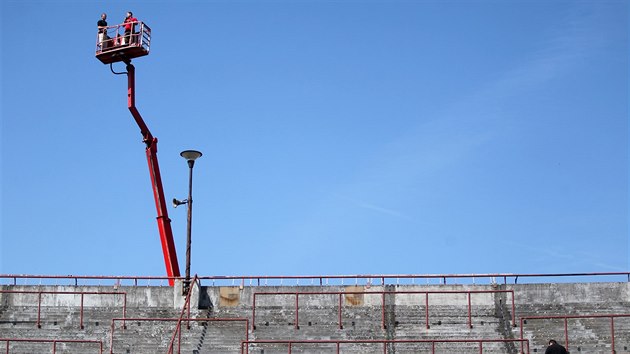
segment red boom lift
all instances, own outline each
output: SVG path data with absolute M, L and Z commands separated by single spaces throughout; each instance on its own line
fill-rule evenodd
M 112 64 L 116 62 L 122 62 L 126 64 L 128 83 L 128 108 L 140 129 L 146 148 L 146 153 L 157 212 L 157 220 L 166 268 L 170 286 L 174 286 L 174 279 L 180 275 L 173 235 L 169 218 L 160 174 L 157 156 L 157 147 L 158 139 L 153 136 L 142 118 L 135 105 L 135 68 L 131 63 L 131 59 L 144 56 L 149 54 L 151 31 L 149 27 L 142 22 L 136 22 L 133 27 L 138 26 L 139 32 L 134 30 L 128 35 L 121 35 L 125 24 L 107 27 L 106 31 L 99 32 L 97 36 L 96 53 L 96 58 L 105 64 L 109 64 L 113 73 L 120 74 L 113 71 Z

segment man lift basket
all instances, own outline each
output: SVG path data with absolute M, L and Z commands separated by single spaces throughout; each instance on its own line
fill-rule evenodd
M 132 23 L 132 28 L 137 29 L 139 31 L 132 30 L 128 36 L 124 31 L 126 23 L 106 27 L 105 32 L 101 32 L 97 34 L 96 49 L 96 58 L 105 64 L 110 64 L 116 62 L 123 61 L 127 62 L 134 58 L 145 56 L 149 54 L 151 36 L 151 29 L 144 23 L 140 21 Z

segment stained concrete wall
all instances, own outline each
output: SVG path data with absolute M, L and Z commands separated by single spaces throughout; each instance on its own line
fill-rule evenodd
M 295 328 L 295 295 L 274 296 L 256 295 L 256 321 L 259 329 L 247 331 L 250 339 L 315 339 L 486 338 L 517 338 L 521 329 L 510 327 L 511 303 L 510 294 L 472 294 L 471 299 L 474 328 L 466 327 L 468 298 L 463 294 L 430 294 L 431 328 L 427 329 L 424 322 L 425 296 L 400 293 L 411 292 L 514 290 L 517 321 L 519 316 L 624 313 L 630 313 L 630 283 L 557 283 L 551 284 L 478 285 L 298 286 L 193 287 L 191 316 L 196 317 L 233 317 L 252 319 L 253 293 L 342 292 L 342 329 L 338 325 L 339 295 L 303 295 L 299 296 L 300 328 Z M 0 337 L 48 338 L 53 337 L 100 339 L 109 346 L 108 319 L 120 316 L 123 295 L 84 295 L 84 306 L 94 311 L 86 311 L 86 329 L 77 328 L 80 295 L 42 295 L 42 306 L 46 308 L 43 315 L 63 319 L 57 324 L 46 323 L 41 329 L 35 328 L 38 295 L 0 293 Z M 178 317 L 184 302 L 179 282 L 176 287 L 158 286 L 1 286 L 0 290 L 58 292 L 125 292 L 128 317 Z M 189 354 L 195 349 L 200 353 L 239 353 L 238 345 L 245 335 L 243 323 L 194 325 L 184 333 L 184 346 Z M 116 352 L 140 352 L 133 348 L 145 348 L 143 352 L 161 352 L 173 331 L 174 323 L 134 323 L 125 331 L 116 330 Z M 589 337 L 589 343 L 573 341 L 584 352 L 610 352 L 609 326 L 605 323 L 582 321 L 570 327 L 576 336 Z M 556 337 L 563 329 L 561 324 L 551 323 L 539 324 L 532 322 L 525 327 L 525 336 L 532 341 L 532 347 L 542 349 L 549 335 Z M 630 330 L 630 321 L 621 321 L 617 322 L 616 353 L 630 353 Z M 485 353 L 515 353 L 519 346 L 484 346 Z M 385 296 L 386 329 L 382 327 L 383 298 L 380 291 L 397 292 Z M 362 351 L 358 345 L 346 352 L 374 353 L 374 347 Z M 348 294 L 364 291 L 378 294 Z M 277 352 L 286 352 L 286 348 L 277 347 Z M 320 353 L 322 349 L 314 348 L 311 353 Z M 275 352 L 268 348 L 265 353 Z

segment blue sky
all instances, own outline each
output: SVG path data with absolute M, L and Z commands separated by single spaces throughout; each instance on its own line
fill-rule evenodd
M 205 153 L 195 164 L 192 271 L 201 275 L 257 275 L 592 272 L 627 271 L 629 262 L 628 204 L 628 1 L 179 1 L 2 1 L 0 38 L 2 78 L 0 274 L 165 275 L 144 148 L 139 131 L 126 107 L 126 77 L 114 75 L 94 57 L 97 19 L 107 11 L 109 24 L 119 23 L 128 9 L 153 29 L 151 55 L 136 60 L 137 107 L 159 143 L 158 155 L 167 199 L 187 197 L 188 169 L 179 152 L 193 148 Z M 183 273 L 185 254 L 186 209 L 169 209 Z

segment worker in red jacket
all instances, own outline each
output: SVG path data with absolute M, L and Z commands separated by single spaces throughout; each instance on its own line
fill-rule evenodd
M 124 22 L 124 28 L 125 32 L 123 40 L 123 44 L 128 44 L 134 42 L 133 39 L 132 35 L 135 31 L 135 23 L 139 21 L 134 17 L 131 11 L 130 11 L 125 14 L 127 15 L 126 16 Z

